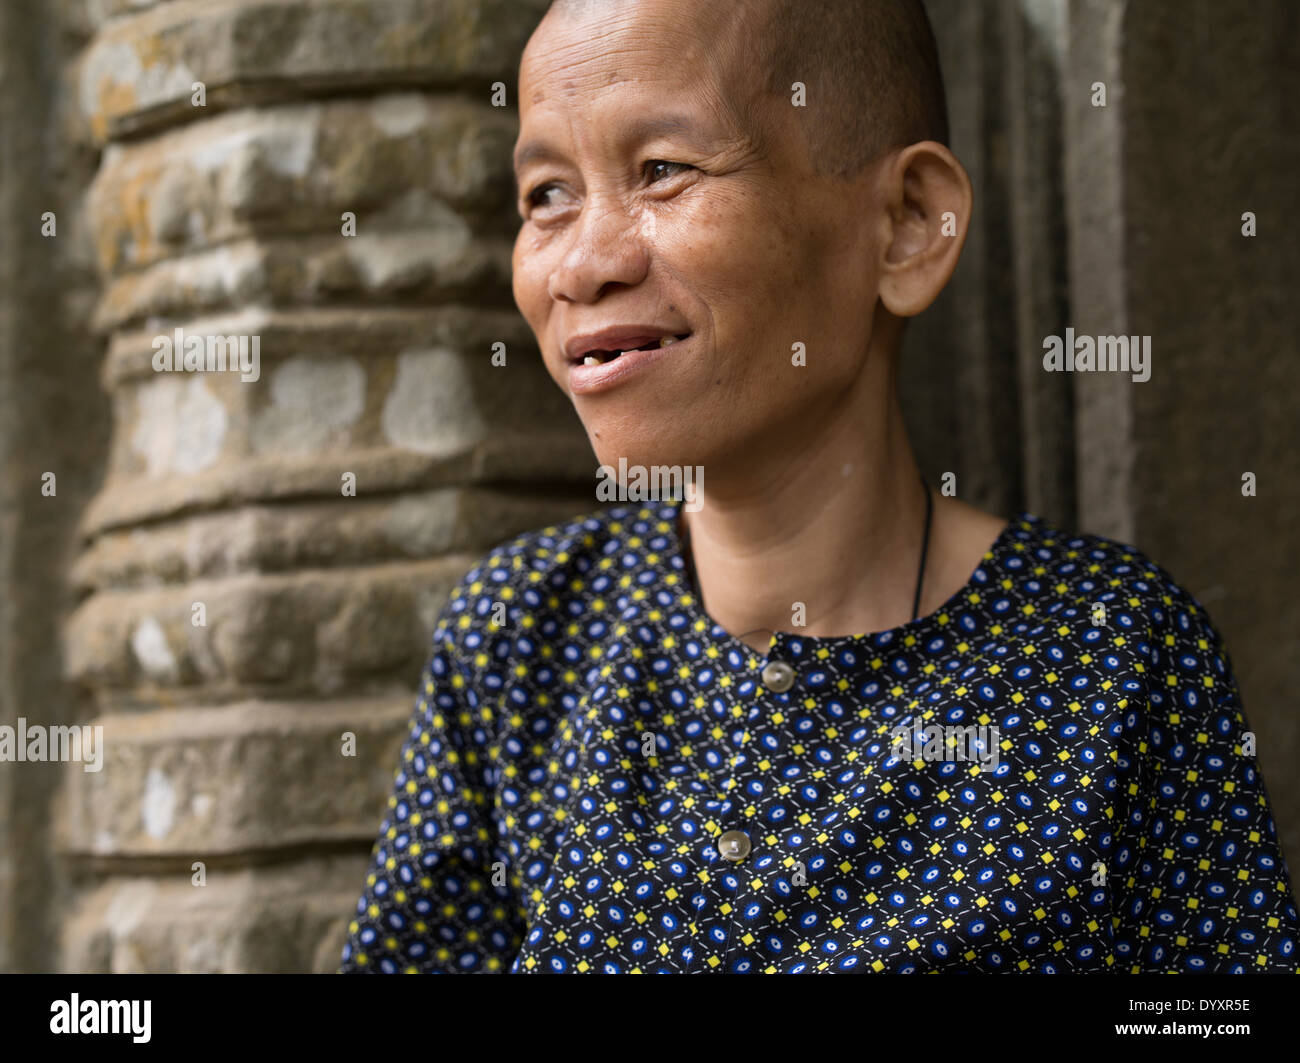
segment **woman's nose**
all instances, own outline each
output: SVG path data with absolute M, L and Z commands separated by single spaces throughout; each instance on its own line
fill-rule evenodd
M 558 266 L 548 278 L 549 293 L 553 299 L 581 303 L 595 302 L 612 285 L 634 286 L 643 280 L 648 268 L 649 254 L 643 235 L 627 210 L 620 204 L 588 201 L 571 231 L 571 242 Z

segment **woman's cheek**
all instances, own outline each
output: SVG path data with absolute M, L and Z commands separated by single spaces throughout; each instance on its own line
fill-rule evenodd
M 546 280 L 549 274 L 545 252 L 537 238 L 522 233 L 517 240 L 512 258 L 512 291 L 518 308 L 534 331 L 539 331 L 546 318 L 549 299 Z
M 729 298 L 743 298 L 757 314 L 769 314 L 788 302 L 792 291 L 799 287 L 798 245 L 784 220 L 769 213 L 757 213 L 748 198 L 734 197 L 712 206 L 692 226 L 696 274 L 703 283 Z

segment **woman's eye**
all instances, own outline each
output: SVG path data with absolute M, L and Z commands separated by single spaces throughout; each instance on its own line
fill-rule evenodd
M 650 160 L 645 165 L 644 169 L 648 183 L 653 184 L 695 168 L 688 164 L 664 160 Z M 544 209 L 561 205 L 551 195 L 562 191 L 554 181 L 538 185 L 523 198 L 527 210 Z
M 551 205 L 545 198 L 551 192 L 556 190 L 556 185 L 548 183 L 539 186 L 527 195 L 525 201 L 529 208 L 537 208 Z
M 648 179 L 653 183 L 666 177 L 674 176 L 676 172 L 683 172 L 692 168 L 687 164 L 663 160 L 649 160 L 644 167 Z

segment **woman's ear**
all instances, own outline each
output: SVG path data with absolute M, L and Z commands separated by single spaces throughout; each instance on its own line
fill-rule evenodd
M 912 144 L 898 153 L 879 173 L 888 217 L 888 229 L 880 269 L 880 297 L 887 311 L 904 319 L 921 313 L 933 302 L 954 272 L 963 247 L 973 207 L 973 195 L 970 180 L 963 166 L 945 146 L 932 140 Z

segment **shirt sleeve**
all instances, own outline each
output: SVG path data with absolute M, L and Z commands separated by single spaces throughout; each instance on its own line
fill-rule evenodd
M 455 590 L 437 625 L 411 722 L 363 888 L 344 946 L 340 973 L 500 972 L 509 970 L 522 941 L 522 924 L 506 857 L 499 844 L 494 811 L 491 710 L 480 701 L 468 655 L 473 653 L 463 585 Z
M 1115 855 L 1113 924 L 1117 969 L 1138 972 L 1297 972 L 1297 911 L 1288 874 L 1233 669 L 1222 638 L 1202 606 L 1183 591 L 1166 596 L 1150 634 L 1146 714 L 1136 713 L 1128 765 L 1120 763 L 1125 814 Z

